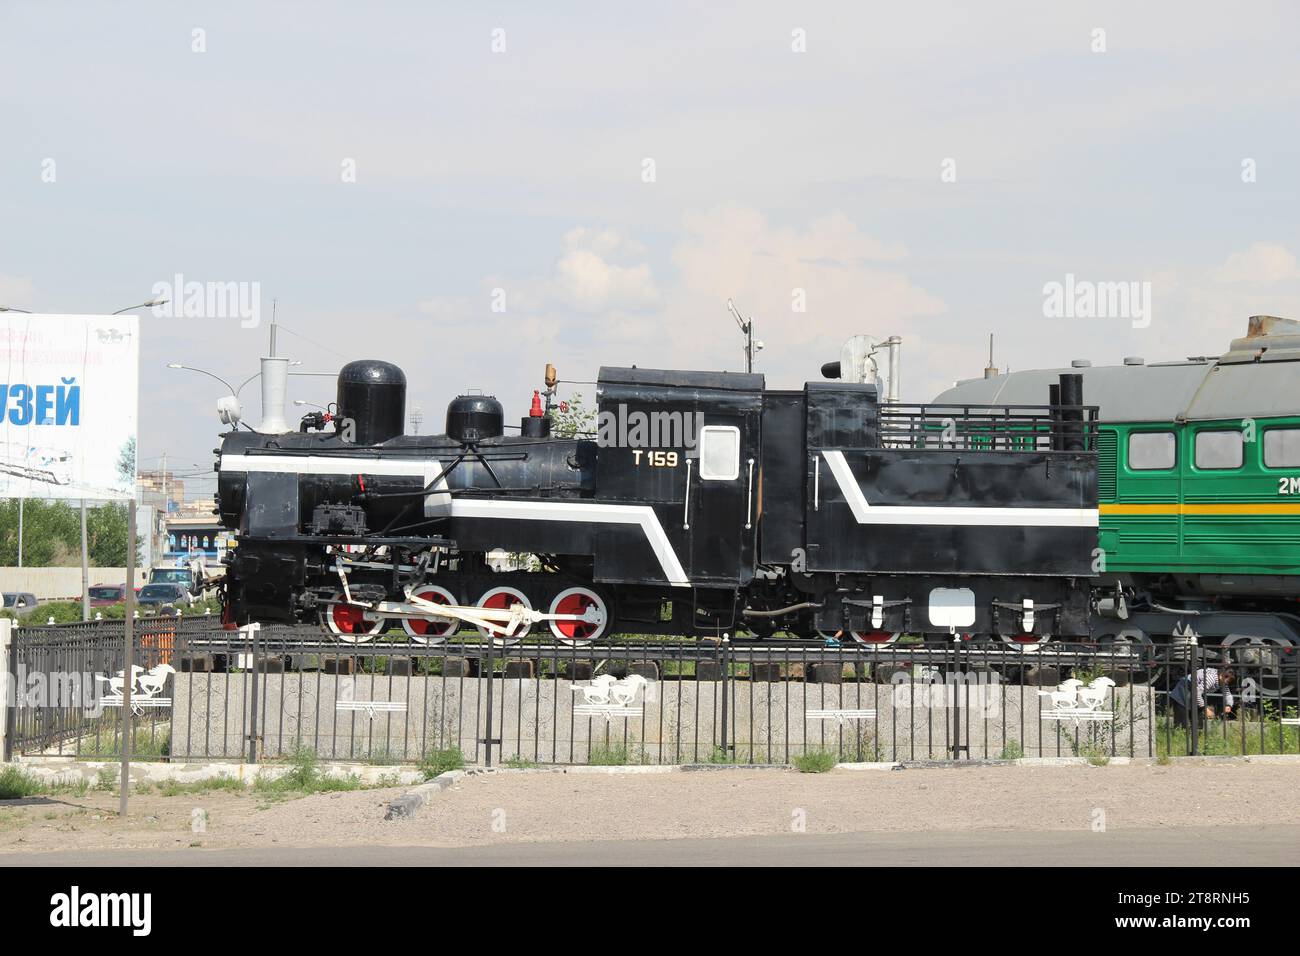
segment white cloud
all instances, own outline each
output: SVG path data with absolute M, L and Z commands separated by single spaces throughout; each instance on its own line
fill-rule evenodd
M 677 243 L 672 256 L 681 280 L 672 289 L 664 326 L 679 362 L 740 367 L 740 336 L 725 309 L 726 300 L 733 297 L 744 314 L 754 316 L 758 335 L 766 345 L 759 365 L 772 376 L 771 385 L 795 385 L 814 375 L 821 362 L 836 357 L 841 343 L 852 334 L 869 333 L 882 337 L 905 330 L 912 320 L 945 313 L 945 302 L 916 285 L 900 266 L 906 255 L 902 246 L 871 237 L 839 211 L 815 219 L 802 226 L 777 226 L 752 207 L 726 206 L 686 216 L 687 236 Z
M 1214 274 L 1216 281 L 1231 283 L 1272 283 L 1297 276 L 1296 258 L 1289 250 L 1280 244 L 1264 242 L 1256 242 L 1246 249 L 1231 254 Z
M 662 304 L 662 297 L 649 264 L 643 260 L 647 251 L 642 244 L 613 229 L 579 226 L 568 231 L 562 238 L 562 252 L 547 276 L 513 277 L 489 276 L 485 278 L 485 303 L 491 290 L 501 289 L 508 312 L 528 314 L 575 312 L 591 315 L 613 312 L 644 312 L 656 309 Z M 435 299 L 421 305 L 423 311 L 447 311 Z
M 593 313 L 616 308 L 636 310 L 651 308 L 659 302 L 659 295 L 649 265 L 644 263 L 633 266 L 621 266 L 607 261 L 595 251 L 581 248 L 568 250 L 556 264 L 550 286 L 551 296 L 567 306 L 583 312 Z
M 918 379 L 935 359 L 934 351 L 919 344 L 926 339 L 942 340 L 942 330 L 924 328 L 924 319 L 947 312 L 943 300 L 920 287 L 905 273 L 903 246 L 871 236 L 840 211 L 796 225 L 776 225 L 755 209 L 736 204 L 686 214 L 671 256 L 675 269 L 659 288 L 639 241 L 613 228 L 575 227 L 561 237 L 561 253 L 549 276 L 485 277 L 482 299 L 430 298 L 417 307 L 442 327 L 471 329 L 494 356 L 492 375 L 510 379 L 513 365 L 526 375 L 539 354 L 562 363 L 566 374 L 589 379 L 600 365 L 635 364 L 650 368 L 743 369 L 742 338 L 725 306 L 728 297 L 756 321 L 757 335 L 766 344 L 757 361 L 772 387 L 796 386 L 817 375 L 820 363 L 837 357 L 843 340 L 858 333 L 911 335 L 910 370 Z M 487 304 L 492 288 L 504 289 L 506 312 L 494 315 Z M 528 342 L 525 353 L 501 353 L 500 341 Z M 796 295 L 806 303 L 805 311 L 796 311 Z

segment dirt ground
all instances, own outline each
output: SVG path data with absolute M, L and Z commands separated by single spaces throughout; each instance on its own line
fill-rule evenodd
M 813 834 L 1003 829 L 1086 830 L 1102 822 L 1106 829 L 1300 824 L 1300 806 L 1294 799 L 1300 766 L 1225 763 L 1158 766 L 985 767 L 806 774 L 776 770 L 693 771 L 665 774 L 492 773 L 470 776 L 441 794 L 408 820 L 384 821 L 386 803 L 405 788 L 322 794 L 270 804 L 261 795 L 224 792 L 168 797 L 156 793 L 132 796 L 129 820 L 116 818 L 117 797 L 106 793 L 0 802 L 0 853 L 70 849 L 373 846 L 478 846 L 517 842 L 685 839 L 787 834 L 798 827 Z M 206 810 L 206 832 L 192 830 L 192 810 Z

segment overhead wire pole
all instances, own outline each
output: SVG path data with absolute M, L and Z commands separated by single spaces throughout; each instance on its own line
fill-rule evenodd
M 137 514 L 134 490 L 128 505 L 127 578 L 124 624 L 124 653 L 122 719 L 122 752 L 120 794 L 120 815 L 125 818 L 128 810 L 131 732 L 131 695 L 133 682 L 133 642 L 135 599 L 136 536 Z
M 89 578 L 88 565 L 87 527 L 86 503 L 84 497 L 80 501 L 81 561 L 82 583 L 82 600 L 83 620 L 90 620 Z
M 132 727 L 132 702 L 134 655 L 134 617 L 136 604 L 135 583 L 137 524 L 137 487 L 133 487 L 128 506 L 126 594 L 123 635 L 123 651 L 122 750 L 119 814 L 125 819 L 128 810 L 130 758 Z M 169 300 L 155 298 L 135 306 L 116 311 L 114 315 L 140 308 L 150 308 L 164 304 Z M 83 546 L 83 580 L 86 576 L 85 563 L 85 524 L 83 499 L 82 522 Z M 166 511 L 165 491 L 166 471 L 166 453 L 163 452 L 164 516 Z M 85 614 L 88 618 L 88 590 L 83 590 L 87 606 Z
M 746 373 L 752 373 L 755 353 L 763 348 L 763 342 L 754 340 L 754 323 L 752 317 L 747 319 L 743 317 L 735 306 L 733 300 L 729 298 L 726 304 L 728 309 L 736 320 L 745 338 Z

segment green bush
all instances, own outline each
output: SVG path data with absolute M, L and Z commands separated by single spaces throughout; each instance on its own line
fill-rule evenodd
M 793 765 L 800 773 L 818 773 L 830 771 L 838 761 L 838 757 L 833 751 L 825 750 L 812 750 L 805 753 L 797 755 L 793 758 Z
M 19 799 L 40 795 L 65 794 L 84 796 L 89 788 L 88 782 L 84 780 L 46 784 L 28 774 L 15 765 L 5 765 L 0 771 L 0 800 Z
M 59 601 L 41 605 L 34 610 L 20 616 L 19 623 L 25 626 L 33 626 L 46 625 L 52 617 L 55 624 L 69 624 L 83 622 L 82 607 L 81 601 Z
M 462 769 L 465 763 L 464 755 L 458 747 L 427 751 L 420 760 L 419 767 L 426 780 L 431 779 L 445 772 Z
M 47 790 L 44 785 L 15 766 L 7 765 L 0 772 L 0 800 L 19 799 L 43 793 Z

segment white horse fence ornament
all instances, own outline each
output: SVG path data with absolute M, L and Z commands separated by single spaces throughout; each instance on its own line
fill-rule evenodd
M 600 675 L 584 685 L 574 684 L 570 688 L 573 693 L 582 694 L 583 702 L 575 704 L 573 711 L 575 716 L 603 716 L 608 721 L 615 717 L 642 717 L 645 707 L 633 705 L 637 694 L 643 691 L 643 700 L 651 699 L 652 683 L 640 674 L 631 674 L 624 678 L 617 679 L 610 675 Z
M 1114 720 L 1114 711 L 1103 709 L 1111 689 L 1116 686 L 1115 681 L 1102 675 L 1085 685 L 1081 680 L 1072 678 L 1062 682 L 1052 691 L 1038 691 L 1038 696 L 1050 699 L 1051 709 L 1043 709 L 1040 715 L 1043 720 L 1102 722 Z
M 134 714 L 142 714 L 145 709 L 163 709 L 172 707 L 172 698 L 161 696 L 168 678 L 177 672 L 171 665 L 163 663 L 147 670 L 137 665 L 131 665 L 131 709 Z M 100 706 L 122 707 L 124 703 L 124 694 L 126 679 L 124 671 L 119 671 L 116 675 L 96 674 L 95 679 L 106 684 L 109 692 L 99 699 Z

